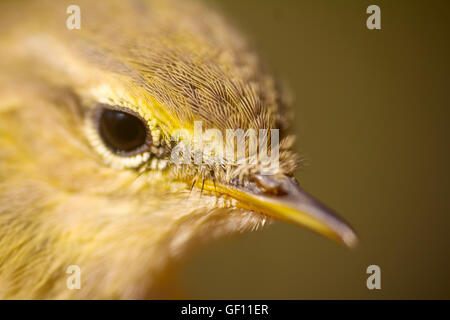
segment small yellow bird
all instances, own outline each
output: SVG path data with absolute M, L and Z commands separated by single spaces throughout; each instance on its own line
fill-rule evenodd
M 300 188 L 293 178 L 298 156 L 291 150 L 293 137 L 286 133 L 285 103 L 275 81 L 264 69 L 258 57 L 249 47 L 245 39 L 218 14 L 203 3 L 194 1 L 142 0 L 75 1 L 80 10 L 80 28 L 67 28 L 68 8 L 74 1 L 5 1 L 0 6 L 0 299 L 78 299 L 83 298 L 134 299 L 167 297 L 172 262 L 187 252 L 195 244 L 232 233 L 257 229 L 272 217 L 304 226 L 352 247 L 358 239 L 346 223 Z M 195 121 L 201 122 L 203 130 L 214 128 L 225 135 L 226 130 L 280 129 L 279 168 L 276 174 L 263 174 L 266 164 L 261 162 L 215 161 L 176 163 L 171 157 L 176 146 L 174 138 L 180 132 L 189 133 L 180 140 L 195 147 L 189 150 L 188 160 L 204 153 L 195 146 Z M 79 289 L 68 288 L 66 270 L 75 264 L 81 271 L 81 285 Z M 245 150 L 247 158 L 254 154 Z

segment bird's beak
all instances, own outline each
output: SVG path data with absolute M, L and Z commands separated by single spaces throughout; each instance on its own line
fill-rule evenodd
M 228 196 L 237 200 L 236 206 L 263 213 L 272 217 L 306 227 L 316 232 L 353 248 L 357 243 L 358 239 L 355 233 L 349 225 L 332 211 L 313 197 L 301 189 L 295 179 L 284 175 L 280 176 L 274 176 L 254 175 L 250 180 L 246 180 L 243 184 L 232 183 L 224 185 L 207 180 L 203 182 L 203 189 L 213 193 L 216 192 Z

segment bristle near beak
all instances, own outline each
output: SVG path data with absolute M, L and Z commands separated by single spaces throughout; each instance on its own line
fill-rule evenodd
M 353 247 L 357 244 L 358 239 L 354 231 L 346 222 L 330 209 L 300 188 L 295 179 L 284 175 L 278 176 L 272 176 L 254 175 L 251 180 L 245 181 L 243 185 L 235 184 L 228 184 L 226 185 L 206 180 L 203 186 L 204 190 L 221 193 L 237 200 L 237 206 L 265 214 L 271 217 L 306 227 L 335 241 L 344 244 L 349 247 Z

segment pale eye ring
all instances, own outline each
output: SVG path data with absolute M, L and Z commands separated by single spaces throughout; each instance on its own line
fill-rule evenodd
M 96 106 L 94 118 L 98 134 L 105 146 L 112 153 L 118 156 L 127 157 L 143 153 L 149 151 L 152 144 L 152 137 L 146 121 L 140 115 L 133 111 L 119 106 L 112 106 L 104 104 L 100 104 Z

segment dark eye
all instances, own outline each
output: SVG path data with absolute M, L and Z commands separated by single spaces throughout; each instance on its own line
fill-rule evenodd
M 114 107 L 103 105 L 99 105 L 97 114 L 98 128 L 100 136 L 107 148 L 117 155 L 126 156 L 134 155 L 148 150 L 152 142 L 147 125 L 144 119 L 132 111 L 119 107 Z

